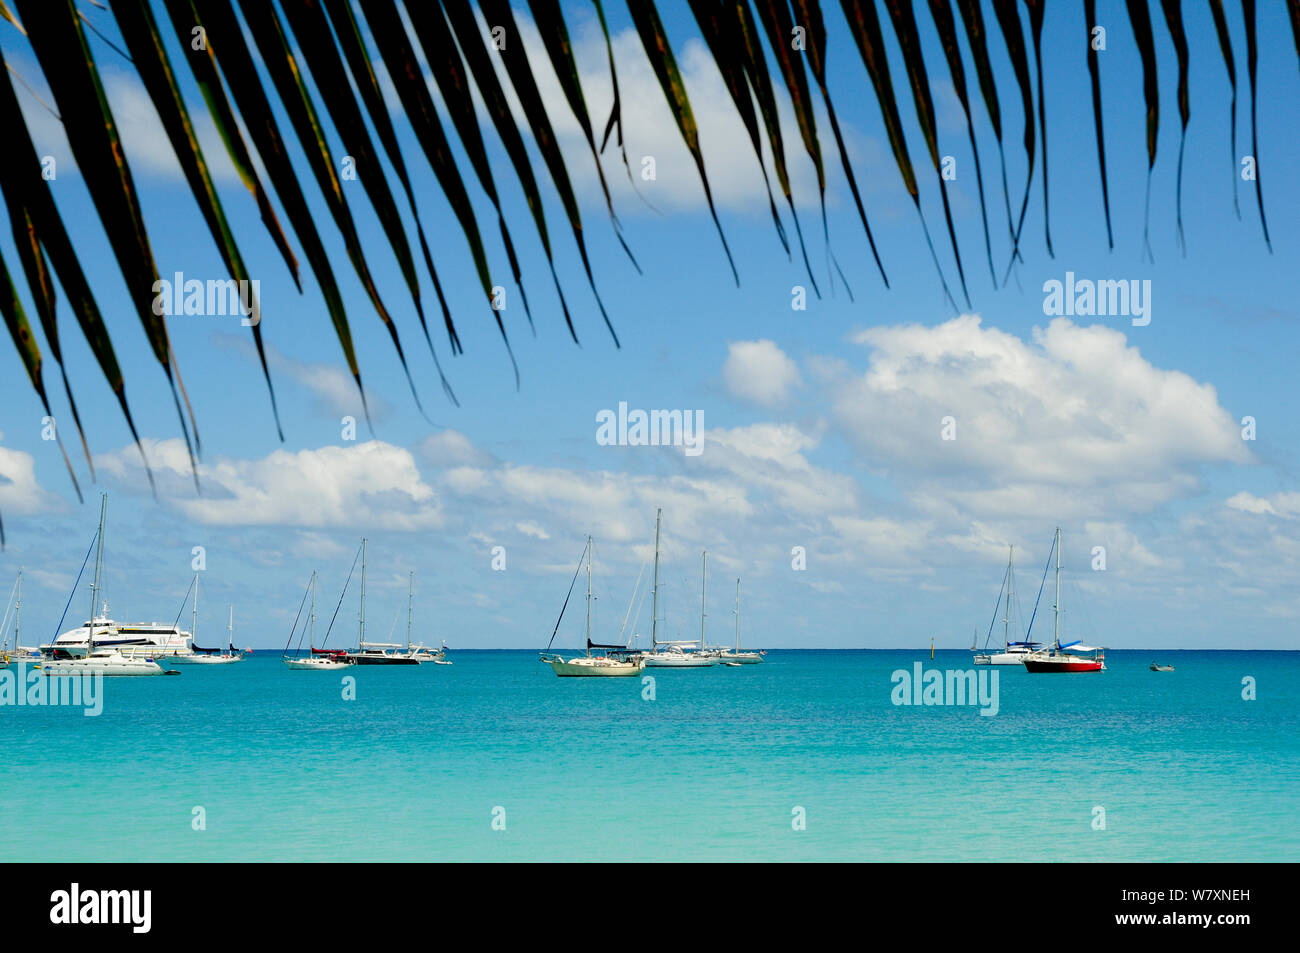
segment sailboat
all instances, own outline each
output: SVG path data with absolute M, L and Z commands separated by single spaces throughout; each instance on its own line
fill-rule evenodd
M 343 658 L 343 650 L 329 651 L 317 649 L 314 645 L 316 606 L 317 573 L 313 571 L 309 585 L 311 597 L 309 632 L 309 654 L 305 657 L 291 657 L 287 655 L 287 648 L 282 660 L 288 669 L 298 671 L 336 671 L 346 668 L 348 664 Z M 294 635 L 291 630 L 290 641 Z
M 1061 579 L 1060 552 L 1061 532 L 1058 526 L 1054 538 L 1056 594 L 1055 603 L 1053 607 L 1054 619 L 1053 643 L 1050 647 L 1033 652 L 1025 656 L 1023 661 L 1026 671 L 1036 673 L 1060 673 L 1097 672 L 1105 669 L 1103 648 L 1084 645 L 1078 640 L 1064 644 L 1060 643 Z
M 446 643 L 444 639 L 441 646 L 437 651 L 422 643 L 412 644 L 412 622 L 413 574 L 411 570 L 408 587 L 408 618 L 406 647 L 408 655 L 414 658 L 420 663 L 430 663 L 444 665 L 452 665 L 450 661 L 446 659 Z
M 94 576 L 91 591 L 91 621 L 86 628 L 86 647 L 84 655 L 68 657 L 43 657 L 39 664 L 42 671 L 49 676 L 98 674 L 106 676 L 163 675 L 163 669 L 150 658 L 129 656 L 114 648 L 95 648 L 96 620 L 94 614 L 94 609 L 100 590 L 104 533 L 107 497 L 104 493 L 101 502 L 101 514 L 96 539 L 96 556 Z
M 10 600 L 6 605 L 5 615 L 0 625 L 0 669 L 7 668 L 12 661 L 39 661 L 39 652 L 20 644 L 21 631 L 22 579 L 23 572 L 20 567 Z M 13 612 L 13 635 L 14 649 L 9 649 L 9 621 L 11 608 Z
M 365 638 L 365 594 L 366 572 L 366 541 L 363 537 L 361 558 L 362 562 L 360 616 L 359 621 L 359 637 L 357 650 L 346 654 L 347 662 L 356 665 L 418 665 L 420 661 L 411 654 L 409 646 L 405 652 L 400 651 L 403 647 L 394 643 L 381 643 L 367 642 Z
M 593 643 L 591 639 L 591 610 L 592 592 L 591 588 L 593 539 L 588 536 L 584 554 L 587 569 L 586 654 L 568 659 L 549 653 L 550 645 L 554 640 L 572 592 L 572 583 L 546 651 L 540 654 L 540 660 L 550 665 L 558 677 L 624 677 L 638 675 L 645 666 L 644 655 L 630 654 L 626 646 L 608 645 Z M 593 655 L 593 650 L 605 653 Z M 577 570 L 581 571 L 582 559 Z
M 736 599 L 734 612 L 735 620 L 735 645 L 733 649 L 724 649 L 716 653 L 716 657 L 722 664 L 730 666 L 748 664 L 757 664 L 762 662 L 765 652 L 758 652 L 746 650 L 742 651 L 740 647 L 740 595 L 741 581 L 738 577 L 736 584 Z
M 196 573 L 194 585 L 194 596 L 192 610 L 192 635 L 193 639 L 191 652 L 176 655 L 170 660 L 180 664 L 218 665 L 242 661 L 242 656 L 236 653 L 233 644 L 233 605 L 231 609 L 228 649 L 224 654 L 220 648 L 205 648 L 197 645 L 197 605 L 199 597 L 199 578 Z
M 660 509 L 657 513 L 654 582 L 652 605 L 652 652 L 645 656 L 646 667 L 667 668 L 693 668 L 714 667 L 718 661 L 716 657 L 703 651 L 704 607 L 702 603 L 701 640 L 675 640 L 661 642 L 657 640 L 659 573 Z M 703 555 L 702 581 L 706 576 L 707 562 L 707 551 Z M 698 645 L 699 651 L 692 650 Z
M 1004 647 L 1002 652 L 988 652 L 987 637 L 984 651 L 976 654 L 973 659 L 974 665 L 1020 665 L 1028 654 L 1034 650 L 1041 647 L 1041 643 L 1026 641 L 1014 641 L 1010 639 L 1013 620 L 1013 606 L 1016 593 L 1014 570 L 1014 547 L 1011 545 L 1002 589 L 999 595 L 998 603 L 995 607 L 994 620 L 999 606 L 1003 608 L 1004 638 Z M 989 633 L 991 637 L 992 628 L 991 624 Z

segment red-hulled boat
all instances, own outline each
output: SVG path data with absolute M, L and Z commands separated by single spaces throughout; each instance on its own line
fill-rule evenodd
M 1060 531 L 1059 526 L 1056 531 L 1053 547 L 1055 558 L 1056 590 L 1053 640 L 1050 647 L 1023 655 L 1022 662 L 1027 672 L 1040 673 L 1066 673 L 1099 672 L 1105 669 L 1103 648 L 1084 645 L 1078 640 L 1062 645 L 1059 639 L 1059 619 L 1061 608 L 1060 573 Z

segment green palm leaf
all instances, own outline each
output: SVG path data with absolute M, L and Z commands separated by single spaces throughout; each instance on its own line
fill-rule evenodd
M 1176 53 L 1179 71 L 1177 92 L 1180 118 L 1180 144 L 1177 169 L 1176 203 L 1177 228 L 1180 247 L 1185 255 L 1186 249 L 1182 217 L 1182 177 L 1187 128 L 1190 116 L 1188 85 L 1189 63 L 1189 51 L 1182 19 L 1181 0 L 1160 0 Z
M 1234 209 L 1239 220 L 1241 216 L 1238 193 L 1236 130 L 1237 76 L 1229 32 L 1221 0 L 1208 0 L 1220 47 L 1228 74 L 1231 91 L 1230 110 L 1230 154 L 1232 174 Z
M 1027 54 L 1023 37 L 1023 28 L 1014 0 L 993 0 L 993 8 L 1010 58 L 1021 95 L 1024 120 L 1024 133 L 1023 140 L 1027 158 L 1026 182 L 1022 204 L 1012 239 L 1012 255 L 1004 279 L 1004 284 L 1019 253 L 1019 243 L 1027 208 L 1035 161 L 1036 141 L 1034 126 L 1033 88 L 1029 73 Z
M 717 214 L 706 172 L 698 134 L 698 129 L 686 90 L 661 21 L 653 4 L 645 0 L 629 0 L 628 9 L 652 68 L 661 87 L 683 140 L 692 156 L 702 183 L 710 213 L 723 246 L 735 283 L 739 287 L 739 276 Z
M 1151 256 L 1149 240 L 1149 222 L 1151 179 L 1156 154 L 1159 111 L 1157 67 L 1152 27 L 1146 0 L 1127 0 L 1130 19 L 1143 66 L 1148 161 L 1143 242 L 1146 255 Z
M 106 97 L 73 4 L 68 0 L 18 0 L 18 7 L 33 48 L 61 112 L 70 147 L 90 193 L 152 349 L 168 381 L 183 432 L 196 486 L 198 482 L 196 455 L 202 447 L 162 315 L 154 313 L 153 302 L 158 275 L 129 168 Z M 188 426 L 182 404 L 183 399 L 190 416 Z
M 249 290 L 249 302 L 252 314 L 260 316 L 260 305 L 251 294 L 253 286 L 231 229 L 223 210 L 164 47 L 158 27 L 147 0 L 113 0 L 113 10 L 123 40 L 135 67 L 158 113 L 188 183 L 231 276 Z M 254 320 L 251 326 L 259 359 L 270 397 L 274 420 L 281 442 L 284 437 L 260 328 L 260 320 Z
M 1271 254 L 1272 250 L 1262 194 L 1262 177 L 1260 173 L 1260 161 L 1258 149 L 1256 114 L 1257 35 L 1256 8 L 1255 0 L 1242 0 L 1243 14 L 1245 20 L 1247 49 L 1247 69 L 1250 98 L 1250 120 L 1255 187 L 1264 240 Z
M 1113 249 L 1114 243 L 1110 216 L 1102 115 L 1098 52 L 1093 46 L 1093 33 L 1097 26 L 1096 9 L 1096 0 L 1085 0 L 1085 16 L 1087 52 L 1087 60 L 1090 77 L 1095 132 L 1099 162 L 1104 213 L 1107 231 L 1108 248 Z
M 1043 0 L 1025 0 L 1029 14 L 1031 33 L 1034 50 L 1035 72 L 1038 91 L 1038 119 L 1042 158 L 1042 175 L 1044 202 L 1044 220 L 1046 248 L 1050 257 L 1054 257 L 1050 232 L 1048 154 L 1045 114 L 1045 90 L 1043 80 L 1041 42 L 1043 22 L 1045 9 Z

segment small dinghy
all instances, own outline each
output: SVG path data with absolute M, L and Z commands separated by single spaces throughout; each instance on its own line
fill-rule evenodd
M 1154 662 L 1149 665 L 1150 671 L 1157 672 L 1171 672 L 1175 670 L 1173 665 L 1164 665 Z

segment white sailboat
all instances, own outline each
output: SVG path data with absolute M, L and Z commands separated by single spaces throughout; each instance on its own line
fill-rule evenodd
M 129 676 L 140 675 L 162 675 L 164 670 L 150 658 L 126 656 L 117 648 L 96 648 L 94 610 L 100 589 L 100 584 L 107 497 L 105 493 L 101 502 L 101 515 L 97 534 L 95 572 L 91 589 L 91 623 L 87 625 L 85 655 L 58 658 L 44 657 L 39 664 L 42 671 L 48 676 L 79 675 Z
M 346 654 L 347 662 L 356 665 L 419 665 L 419 660 L 412 655 L 408 646 L 405 652 L 402 646 L 395 643 L 383 643 L 367 642 L 365 638 L 365 594 L 366 572 L 366 539 L 362 539 L 362 570 L 358 649 Z
M 661 642 L 657 640 L 658 605 L 659 519 L 657 514 L 656 531 L 655 564 L 652 630 L 652 652 L 645 656 L 646 667 L 665 668 L 700 668 L 716 666 L 718 661 L 715 656 L 704 651 L 704 615 L 703 596 L 707 567 L 707 551 L 703 555 L 702 579 L 701 640 L 675 640 Z
M 1019 621 L 1016 617 L 1018 613 L 1013 607 L 1019 604 L 1015 602 L 1014 547 L 1011 546 L 1002 590 L 999 596 L 999 603 L 1003 608 L 1004 638 L 1004 649 L 1000 652 L 990 652 L 987 647 L 987 637 L 985 650 L 974 655 L 973 665 L 1021 665 L 1026 657 L 1035 649 L 1040 648 L 1042 643 L 1011 639 L 1011 627 Z M 997 606 L 994 616 L 996 620 Z
M 408 588 L 408 616 L 406 649 L 408 654 L 420 663 L 429 663 L 443 665 L 449 665 L 453 663 L 446 658 L 446 643 L 444 639 L 441 647 L 435 650 L 423 643 L 412 643 L 412 623 L 413 571 L 411 571 Z
M 548 663 L 558 677 L 625 677 L 638 675 L 645 667 L 644 655 L 629 654 L 625 646 L 606 645 L 593 643 L 591 639 L 591 611 L 592 539 L 589 535 L 584 553 L 587 567 L 586 654 L 568 659 L 549 653 L 550 645 L 540 656 L 542 661 Z M 563 607 L 551 638 L 553 642 L 564 613 Z M 593 649 L 605 654 L 593 654 Z M 566 596 L 565 605 L 569 602 Z
M 233 644 L 233 605 L 231 608 L 228 644 L 228 650 L 224 653 L 219 649 L 208 649 L 200 647 L 197 642 L 197 605 L 199 598 L 199 577 L 196 572 L 194 584 L 194 595 L 192 609 L 192 640 L 190 652 L 172 656 L 170 660 L 178 664 L 219 665 L 242 661 L 242 656 L 235 651 Z
M 738 577 L 736 588 L 736 600 L 734 612 L 735 618 L 735 645 L 733 649 L 724 649 L 718 652 L 716 656 L 721 663 L 729 666 L 734 665 L 757 664 L 762 662 L 765 653 L 760 651 L 742 650 L 740 646 L 740 591 L 741 581 Z
M 23 571 L 20 567 L 3 619 L 0 623 L 0 669 L 7 668 L 11 662 L 39 661 L 40 656 L 37 650 L 20 645 L 21 631 L 22 580 Z M 13 648 L 9 648 L 9 623 L 11 609 L 13 614 Z
M 331 652 L 316 649 L 314 643 L 316 608 L 316 595 L 317 573 L 313 571 L 310 583 L 311 603 L 309 629 L 309 654 L 304 657 L 291 657 L 286 654 L 282 656 L 282 661 L 288 669 L 296 671 L 336 671 L 347 668 L 348 664 L 341 656 L 341 651 Z M 292 631 L 289 639 L 292 640 Z

